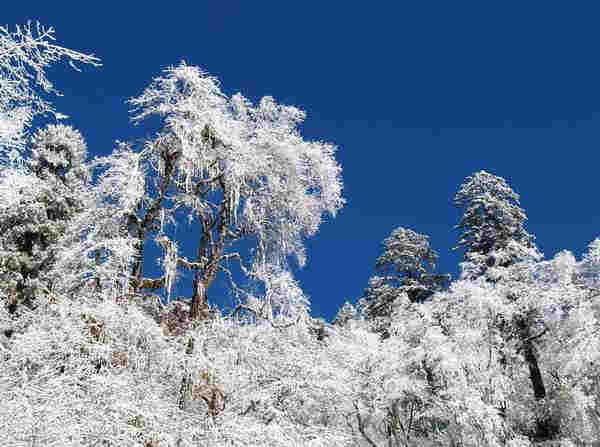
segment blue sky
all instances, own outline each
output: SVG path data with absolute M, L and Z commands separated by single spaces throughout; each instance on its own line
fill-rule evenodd
M 600 235 L 597 186 L 600 139 L 600 74 L 597 51 L 600 29 L 597 25 L 598 11 L 584 3 L 490 2 L 256 2 L 226 1 L 166 2 L 160 7 L 148 2 L 12 2 L 2 8 L 2 23 L 10 26 L 32 19 L 55 27 L 59 44 L 85 52 L 93 52 L 102 59 L 103 67 L 75 73 L 60 66 L 50 72 L 63 96 L 55 101 L 58 110 L 71 116 L 69 123 L 83 132 L 92 156 L 109 154 L 116 139 L 131 140 L 148 135 L 152 128 L 131 126 L 126 99 L 138 95 L 163 68 L 181 62 L 200 66 L 219 78 L 226 93 L 240 92 L 254 101 L 267 94 L 308 111 L 302 130 L 305 137 L 338 144 L 338 159 L 342 166 L 347 205 L 334 220 L 327 218 L 317 236 L 307 241 L 309 264 L 295 274 L 312 302 L 312 313 L 330 320 L 345 300 L 356 301 L 365 287 L 384 238 L 399 225 L 427 235 L 440 256 L 440 270 L 457 276 L 460 254 L 451 251 L 457 241 L 458 212 L 451 203 L 455 193 L 466 177 L 481 168 L 504 177 L 519 194 L 529 220 L 527 227 L 548 259 L 563 248 L 573 251 L 578 258 L 590 241 Z M 218 291 L 210 294 L 219 305 L 229 301 Z

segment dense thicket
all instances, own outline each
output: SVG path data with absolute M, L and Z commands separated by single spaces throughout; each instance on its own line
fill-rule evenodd
M 109 156 L 88 161 L 82 133 L 60 123 L 31 130 L 31 117 L 42 112 L 61 117 L 42 95 L 52 89 L 43 69 L 63 57 L 97 65 L 97 59 L 49 43 L 53 30 L 26 26 L 13 33 L 0 27 L 0 313 L 0 444 L 12 446 L 363 446 L 367 447 L 450 446 L 528 447 L 533 445 L 600 446 L 599 305 L 600 239 L 593 241 L 580 261 L 566 250 L 545 261 L 524 228 L 526 218 L 515 193 L 503 178 L 483 171 L 474 173 L 461 185 L 454 201 L 465 212 L 457 227 L 464 231 L 457 245 L 466 252 L 459 280 L 435 272 L 437 257 L 426 236 L 399 226 L 384 241 L 376 272 L 358 306 L 346 302 L 332 324 L 310 317 L 310 304 L 287 266 L 289 254 L 304 264 L 303 238 L 316 233 L 324 213 L 334 214 L 343 205 L 341 175 L 331 144 L 304 140 L 297 129 L 305 113 L 265 97 L 255 106 L 240 95 L 224 96 L 216 80 L 198 68 L 183 64 L 167 70 L 131 103 L 137 107 L 136 121 L 155 114 L 163 119 L 157 133 L 139 146 L 121 141 Z M 205 293 L 218 273 L 228 275 L 240 301 L 230 315 L 209 309 Z M 184 271 L 192 271 L 193 297 L 163 305 L 161 300 Z M 193 260 L 182 255 L 172 226 L 191 225 L 199 234 Z M 149 278 L 144 264 L 149 244 L 160 246 L 164 276 Z M 240 273 L 263 285 L 252 292 L 235 283 L 234 260 Z

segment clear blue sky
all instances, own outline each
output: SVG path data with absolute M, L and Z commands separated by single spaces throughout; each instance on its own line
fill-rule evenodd
M 128 140 L 142 137 L 152 129 L 131 127 L 125 99 L 138 95 L 163 68 L 181 61 L 200 66 L 219 78 L 226 93 L 241 92 L 254 101 L 267 94 L 308 111 L 302 130 L 305 137 L 330 141 L 339 145 L 338 160 L 342 164 L 347 204 L 335 220 L 326 220 L 317 236 L 307 242 L 309 263 L 297 276 L 312 302 L 312 314 L 331 319 L 344 300 L 356 301 L 366 285 L 383 240 L 395 228 L 402 225 L 430 236 L 431 245 L 441 254 L 440 270 L 456 277 L 459 255 L 451 251 L 459 235 L 453 228 L 460 218 L 451 201 L 465 177 L 482 168 L 505 178 L 516 191 L 529 218 L 527 227 L 548 259 L 561 249 L 571 249 L 578 258 L 591 240 L 600 235 L 600 213 L 597 205 L 600 135 L 600 71 L 597 48 L 600 41 L 597 10 L 582 3 L 563 2 L 559 7 L 550 2 L 274 2 L 226 1 L 164 2 L 161 8 L 152 2 L 8 2 L 2 6 L 2 23 L 10 26 L 31 19 L 56 27 L 59 44 L 99 56 L 105 66 L 99 69 L 84 67 L 83 73 L 70 72 L 61 67 L 51 72 L 64 97 L 54 101 L 60 111 L 72 116 L 70 123 L 83 132 L 92 155 L 110 153 L 115 139 Z

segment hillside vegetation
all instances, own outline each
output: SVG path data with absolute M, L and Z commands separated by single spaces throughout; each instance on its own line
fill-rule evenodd
M 310 302 L 292 275 L 288 262 L 306 263 L 304 240 L 316 233 L 324 216 L 334 216 L 343 205 L 341 171 L 333 143 L 305 140 L 299 131 L 305 112 L 267 97 L 254 104 L 239 93 L 230 97 L 222 93 L 218 80 L 199 68 L 183 64 L 165 69 L 139 96 L 130 100 L 136 123 L 153 116 L 161 122 L 157 133 L 140 143 L 119 142 L 109 156 L 90 159 L 85 140 L 46 99 L 54 90 L 44 70 L 61 60 L 99 66 L 99 59 L 53 44 L 53 29 L 29 24 L 12 31 L 0 27 L 0 444 L 4 446 L 260 446 L 463 447 L 600 446 L 600 319 L 600 239 L 594 240 L 579 261 L 567 250 L 546 261 L 525 227 L 527 219 L 518 195 L 502 177 L 480 170 L 464 180 L 453 200 L 463 213 L 457 228 L 463 233 L 456 247 L 465 254 L 458 279 L 436 270 L 438 256 L 426 236 L 399 226 L 383 242 L 380 256 L 373 260 L 377 271 L 355 303 L 345 303 L 332 323 L 310 316 Z M 232 311 L 223 311 L 210 304 L 207 293 L 219 275 L 227 280 L 235 302 Z M 194 257 L 188 260 L 174 229 L 176 225 L 194 228 Z M 172 297 L 175 283 L 189 281 L 191 297 Z M 163 274 L 150 276 L 152 258 L 157 258 Z M 32 129 L 35 117 L 51 122 Z

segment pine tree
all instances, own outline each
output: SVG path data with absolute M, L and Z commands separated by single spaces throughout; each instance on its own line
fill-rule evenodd
M 8 298 L 9 311 L 15 312 L 18 304 L 34 305 L 34 301 L 40 290 L 52 288 L 52 281 L 48 274 L 57 257 L 57 243 L 65 233 L 68 221 L 77 213 L 81 212 L 83 204 L 80 198 L 89 178 L 85 160 L 87 152 L 86 145 L 80 133 L 68 125 L 49 125 L 35 133 L 31 140 L 31 158 L 25 161 L 24 169 L 8 168 L 1 173 L 0 184 L 5 199 L 0 206 L 0 259 L 2 283 Z
M 436 264 L 438 257 L 437 253 L 430 247 L 428 237 L 405 228 L 399 227 L 392 232 L 383 242 L 383 252 L 378 258 L 376 264 L 377 275 L 370 278 L 368 286 L 361 301 L 364 313 L 367 319 L 373 322 L 376 332 L 381 332 L 385 339 L 388 335 L 387 328 L 394 310 L 394 306 L 400 294 L 406 294 L 411 302 L 422 303 L 437 291 L 442 290 L 450 279 L 449 275 L 441 275 L 435 273 Z
M 347 300 L 340 309 L 336 315 L 333 322 L 334 325 L 343 327 L 351 320 L 357 317 L 357 311 L 355 307 L 350 303 Z
M 461 229 L 463 233 L 456 248 L 461 248 L 465 251 L 461 277 L 471 279 L 485 275 L 490 279 L 497 279 L 498 268 L 504 268 L 526 259 L 539 260 L 542 256 L 533 242 L 535 238 L 524 229 L 524 224 L 527 218 L 524 212 L 519 206 L 519 195 L 514 192 L 504 179 L 482 170 L 475 173 L 462 184 L 454 200 L 455 205 L 465 211 L 456 228 Z M 491 267 L 496 270 L 488 271 Z
M 465 249 L 465 261 L 461 265 L 463 279 L 474 279 L 482 277 L 502 290 L 507 302 L 513 304 L 518 311 L 509 316 L 508 312 L 499 314 L 491 326 L 497 329 L 503 345 L 499 350 L 502 366 L 507 368 L 507 346 L 516 343 L 528 369 L 531 388 L 536 401 L 541 402 L 547 397 L 547 385 L 544 378 L 544 370 L 536 344 L 540 342 L 547 333 L 543 308 L 539 303 L 544 292 L 538 289 L 540 281 L 545 276 L 543 263 L 539 263 L 542 257 L 534 242 L 534 237 L 523 228 L 527 217 L 519 205 L 519 197 L 502 178 L 480 170 L 466 179 L 455 198 L 455 204 L 466 210 L 457 228 L 463 229 L 463 235 L 457 246 Z M 552 439 L 553 428 L 546 417 L 536 418 L 536 437 L 543 439 Z M 537 281 L 531 278 L 531 271 L 536 271 Z M 564 265 L 574 263 L 574 259 Z

